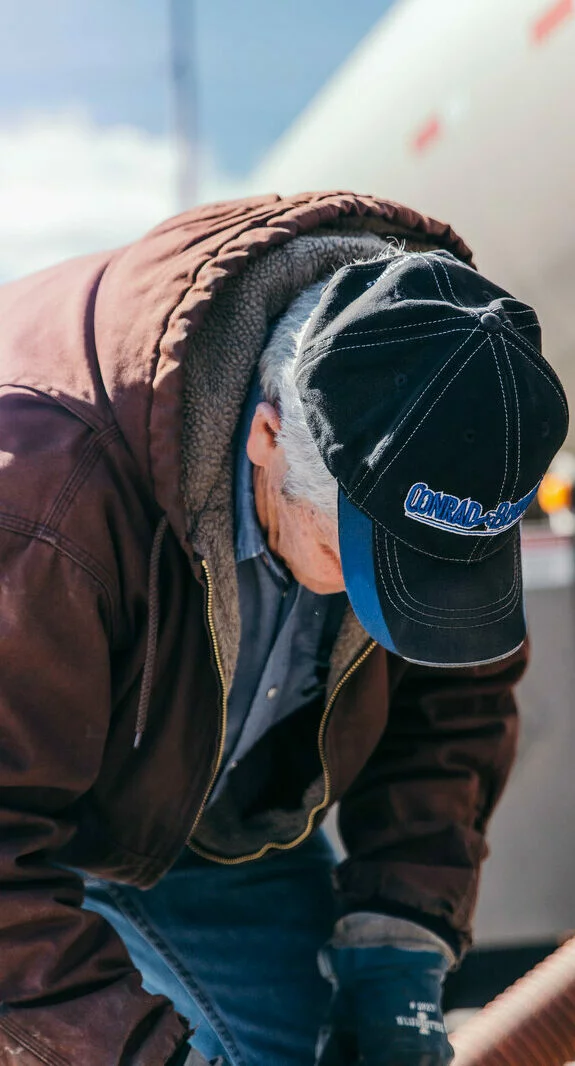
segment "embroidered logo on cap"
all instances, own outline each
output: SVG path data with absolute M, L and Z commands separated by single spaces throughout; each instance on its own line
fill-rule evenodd
M 509 501 L 501 502 L 492 510 L 484 511 L 481 503 L 468 497 L 463 499 L 441 491 L 434 491 L 425 482 L 418 482 L 411 486 L 404 502 L 405 513 L 407 517 L 442 530 L 461 535 L 490 536 L 502 533 L 513 526 L 522 518 L 537 492 L 539 483 L 525 496 L 515 503 Z

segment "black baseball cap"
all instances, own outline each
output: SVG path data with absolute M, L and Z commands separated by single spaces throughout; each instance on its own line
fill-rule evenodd
M 413 662 L 441 666 L 475 665 L 505 658 L 521 645 L 525 636 L 521 570 L 519 522 L 536 493 L 543 475 L 569 428 L 567 401 L 559 379 L 541 354 L 540 328 L 535 311 L 445 251 L 399 253 L 395 258 L 349 265 L 339 270 L 328 283 L 303 337 L 296 381 L 307 421 L 324 462 L 339 484 L 339 540 L 344 581 L 353 610 L 369 634 L 385 648 Z

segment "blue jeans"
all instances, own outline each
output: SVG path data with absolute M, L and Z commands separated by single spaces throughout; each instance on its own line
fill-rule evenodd
M 150 992 L 167 995 L 196 1030 L 192 1043 L 209 1059 L 221 1054 L 230 1066 L 312 1066 L 318 1029 L 326 1014 L 331 986 L 318 974 L 317 952 L 331 934 L 336 915 L 330 873 L 336 859 L 324 835 L 318 832 L 296 849 L 245 864 L 227 866 L 205 861 L 187 849 L 158 885 L 147 891 L 91 879 L 86 882 L 85 908 L 101 913 L 119 933 Z

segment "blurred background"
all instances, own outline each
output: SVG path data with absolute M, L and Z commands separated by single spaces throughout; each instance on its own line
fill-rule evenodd
M 6 281 L 69 256 L 124 243 L 166 217 L 196 203 L 259 192 L 289 193 L 311 188 L 349 188 L 398 200 L 450 223 L 474 249 L 479 269 L 536 308 L 543 325 L 545 355 L 558 371 L 574 404 L 575 270 L 575 0 L 288 0 L 120 0 L 0 0 L 0 281 Z M 527 605 L 534 661 L 520 692 L 524 723 L 520 754 L 510 786 L 494 820 L 477 924 L 478 948 L 452 994 L 453 1006 L 470 1006 L 492 994 L 557 944 L 575 925 L 573 823 L 575 803 L 573 691 L 575 687 L 575 618 L 572 492 L 575 462 L 566 451 L 522 532 Z
M 260 0 L 52 0 L 0 0 L 0 280 L 4 281 L 67 256 L 123 243 L 140 235 L 157 222 L 194 203 L 243 194 L 252 185 L 251 176 L 280 137 L 380 19 L 389 5 L 385 0 L 357 0 L 352 5 L 339 0 L 296 0 L 275 4 Z

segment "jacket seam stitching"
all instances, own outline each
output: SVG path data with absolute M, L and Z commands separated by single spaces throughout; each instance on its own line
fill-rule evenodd
M 25 379 L 21 380 L 16 379 L 1 382 L 0 389 L 14 389 L 29 392 L 65 409 L 70 414 L 89 428 L 98 433 L 107 427 L 102 418 L 91 417 L 84 402 L 80 401 L 76 404 L 63 395 L 60 390 L 46 384 L 41 385 Z
M 60 532 L 42 522 L 33 522 L 20 516 L 0 511 L 0 527 L 21 535 L 27 536 L 31 539 L 37 539 L 48 544 L 61 554 L 68 558 L 86 572 L 105 594 L 110 616 L 112 631 L 111 636 L 113 641 L 114 635 L 116 613 L 114 605 L 114 598 L 103 571 L 97 561 L 91 555 Z
M 30 1035 L 28 1031 L 17 1022 L 9 1018 L 3 1018 L 0 1022 L 0 1028 L 19 1041 L 25 1047 L 40 1059 L 47 1066 L 70 1066 L 70 1062 L 69 1058 L 63 1058 L 58 1052 L 51 1048 L 47 1048 Z
M 57 529 L 71 503 L 108 445 L 120 436 L 119 428 L 113 423 L 90 440 L 82 457 L 58 494 L 50 510 L 43 523 L 53 529 Z

